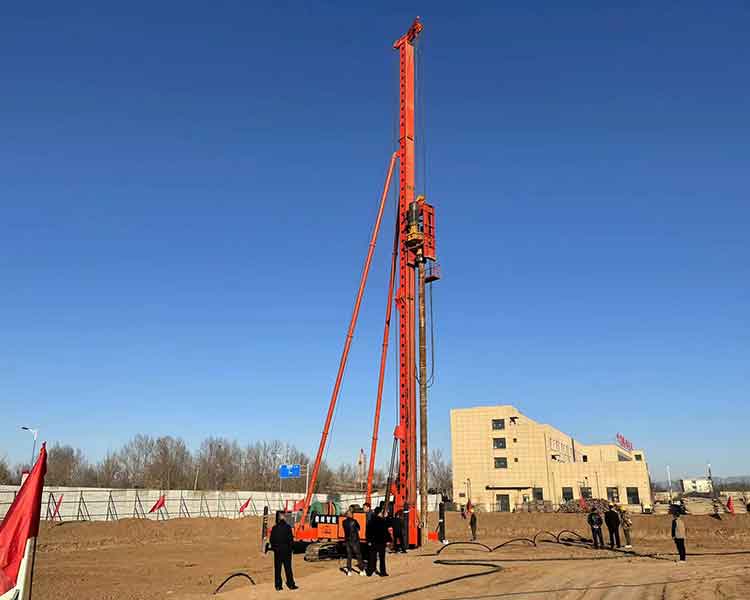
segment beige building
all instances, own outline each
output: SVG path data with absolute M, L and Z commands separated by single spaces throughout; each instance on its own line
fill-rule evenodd
M 633 512 L 652 506 L 650 483 L 645 453 L 637 449 L 625 450 L 626 440 L 621 444 L 586 445 L 553 427 L 533 420 L 511 405 L 451 409 L 451 424 L 454 501 L 463 506 L 469 501 L 487 511 L 510 511 L 520 509 L 524 504 L 543 501 L 555 507 L 563 502 L 585 498 L 607 498 L 616 503 L 630 505 Z

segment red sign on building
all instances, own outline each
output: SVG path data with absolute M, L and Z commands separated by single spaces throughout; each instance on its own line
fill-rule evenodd
M 621 434 L 617 432 L 616 439 L 619 445 L 624 449 L 629 451 L 633 451 L 634 447 L 632 443 Z

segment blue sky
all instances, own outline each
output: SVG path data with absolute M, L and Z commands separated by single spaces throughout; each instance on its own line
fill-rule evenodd
M 3 414 L 0 453 L 17 462 L 30 454 L 30 439 L 17 425 L 38 425 L 47 440 L 73 444 L 97 459 L 138 432 L 179 435 L 195 445 L 206 435 L 225 435 L 244 442 L 281 437 L 312 453 L 317 443 L 389 154 L 394 144 L 396 57 L 390 46 L 417 13 L 423 15 L 424 130 L 427 193 L 437 209 L 439 255 L 444 277 L 435 287 L 437 378 L 431 393 L 430 445 L 450 451 L 448 412 L 451 408 L 506 402 L 589 443 L 612 441 L 618 430 L 647 451 L 654 477 L 663 480 L 666 463 L 677 474 L 700 474 L 709 459 L 721 476 L 746 473 L 750 346 L 749 140 L 750 9 L 741 1 L 711 6 L 699 2 L 593 3 L 380 4 L 369 9 L 345 3 L 130 3 L 109 13 L 98 2 L 3 7 L 0 22 L 0 404 Z M 378 248 L 328 454 L 330 461 L 353 461 L 370 436 L 392 220 L 388 219 Z M 379 464 L 386 462 L 395 415 L 394 362 L 390 364 Z

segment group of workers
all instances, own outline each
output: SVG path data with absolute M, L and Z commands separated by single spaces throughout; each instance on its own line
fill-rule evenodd
M 589 525 L 591 529 L 594 547 L 595 549 L 604 548 L 604 542 L 601 525 L 605 524 L 608 530 L 611 549 L 622 548 L 619 531 L 621 527 L 625 538 L 625 549 L 632 548 L 631 532 L 633 525 L 633 521 L 626 507 L 618 507 L 613 503 L 609 503 L 608 508 L 602 515 L 596 507 L 592 507 L 587 519 Z M 682 517 L 686 512 L 684 505 L 673 505 L 670 511 L 672 515 L 671 536 L 674 541 L 679 557 L 679 563 L 686 561 L 686 550 L 685 546 L 686 536 L 686 527 Z
M 342 525 L 347 558 L 345 573 L 348 577 L 355 573 L 351 563 L 356 560 L 359 575 L 368 577 L 376 573 L 382 577 L 388 576 L 386 564 L 386 547 L 391 542 L 393 551 L 405 553 L 407 545 L 403 533 L 403 514 L 388 516 L 385 510 L 385 503 L 381 502 L 373 511 L 369 502 L 363 505 L 366 520 L 365 539 L 365 549 L 360 542 L 361 525 L 353 516 L 353 508 L 347 510 Z M 276 591 L 282 591 L 282 567 L 285 575 L 287 587 L 292 590 L 299 589 L 295 583 L 292 569 L 293 533 L 291 526 L 287 523 L 285 513 L 279 512 L 277 524 L 270 531 L 269 544 L 274 554 L 274 582 Z
M 347 556 L 346 575 L 351 576 L 354 572 L 352 568 L 352 559 L 356 557 L 359 576 L 372 576 L 375 572 L 382 577 L 388 576 L 386 564 L 386 547 L 390 542 L 394 552 L 406 553 L 406 544 L 403 533 L 402 515 L 388 516 L 385 511 L 385 505 L 382 501 L 379 506 L 372 510 L 370 503 L 365 503 L 363 507 L 366 518 L 366 529 L 365 533 L 367 564 L 365 569 L 360 538 L 360 524 L 353 517 L 353 511 L 351 507 L 347 512 L 343 525 Z
M 588 516 L 587 520 L 592 532 L 594 548 L 604 548 L 604 541 L 602 531 L 602 524 L 606 525 L 609 534 L 610 548 L 622 548 L 620 533 L 620 526 L 622 528 L 625 539 L 625 548 L 628 549 L 632 548 L 631 532 L 632 526 L 632 518 L 625 507 L 616 507 L 614 503 L 609 503 L 608 508 L 602 516 L 597 507 L 593 506 Z

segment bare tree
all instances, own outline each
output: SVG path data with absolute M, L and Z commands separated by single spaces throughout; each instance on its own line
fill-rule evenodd
M 102 461 L 97 466 L 97 485 L 101 487 L 127 487 L 127 480 L 124 465 L 118 453 L 108 453 Z
M 183 439 L 175 439 L 168 435 L 155 439 L 146 471 L 145 480 L 148 487 L 157 487 L 161 489 L 167 489 L 186 488 L 192 485 L 191 479 L 193 459 Z
M 198 484 L 201 489 L 213 489 L 218 490 L 230 488 L 236 488 L 241 476 L 242 451 L 236 441 L 231 441 L 225 438 L 209 437 L 203 441 L 198 457 Z
M 123 447 L 119 454 L 123 469 L 124 475 L 124 481 L 128 487 L 146 487 L 146 474 L 152 459 L 155 442 L 149 435 L 138 434 Z
M 10 466 L 5 456 L 0 456 L 0 484 L 12 484 L 12 475 Z
M 196 485 L 200 489 L 278 491 L 301 493 L 305 491 L 306 479 L 303 471 L 302 477 L 279 481 L 279 464 L 298 464 L 313 471 L 310 457 L 293 445 L 278 440 L 258 441 L 241 448 L 237 442 L 226 438 L 210 437 L 205 439 L 196 453 L 191 452 L 184 440 L 168 436 L 156 438 L 138 433 L 117 451 L 109 452 L 96 464 L 89 463 L 81 450 L 57 443 L 48 449 L 48 468 L 46 480 L 49 485 L 119 488 L 131 487 L 169 489 L 188 489 Z M 320 466 L 314 492 L 325 491 L 338 487 L 355 489 L 357 482 L 357 468 L 349 464 L 342 465 L 334 471 L 323 461 Z M 5 459 L 0 458 L 0 483 L 17 482 L 28 465 L 20 464 L 12 468 Z M 386 477 L 382 468 L 374 473 L 374 487 L 382 486 Z
M 65 486 L 69 486 L 82 485 L 88 464 L 81 450 L 72 447 L 68 445 L 62 445 L 56 443 L 48 449 L 47 470 L 45 481 L 48 485 Z
M 452 465 L 444 459 L 442 449 L 436 448 L 431 451 L 430 456 L 428 470 L 429 484 L 429 488 L 445 494 L 450 497 L 452 496 Z

